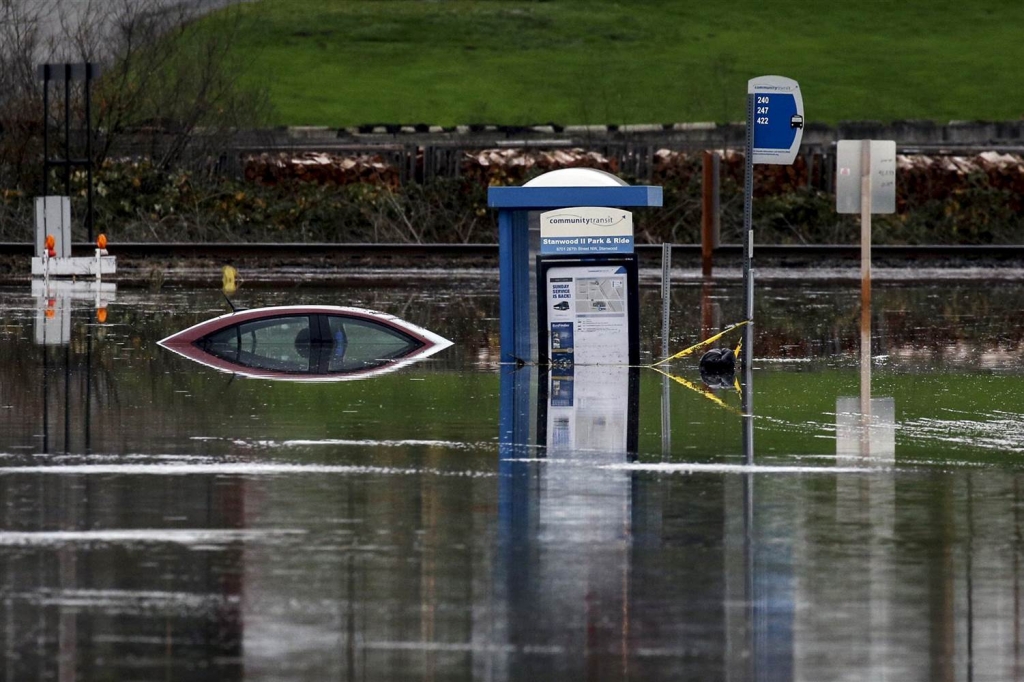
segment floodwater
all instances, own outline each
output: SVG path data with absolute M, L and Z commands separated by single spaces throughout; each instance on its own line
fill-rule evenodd
M 1013 282 L 876 283 L 868 346 L 863 348 L 859 290 L 845 284 L 790 281 L 759 287 L 750 418 L 735 387 L 705 390 L 693 358 L 673 363 L 671 379 L 650 368 L 579 367 L 571 377 L 499 366 L 496 284 L 488 279 L 341 288 L 242 288 L 234 299 L 244 306 L 319 303 L 357 305 L 390 312 L 456 342 L 430 359 L 375 378 L 334 383 L 279 382 L 236 377 L 189 361 L 156 345 L 160 338 L 226 311 L 215 289 L 59 293 L 7 287 L 0 300 L 0 680 L 26 680 L 1001 680 L 1024 679 L 1024 534 L 1024 285 Z M 685 283 L 674 288 L 672 351 L 739 320 L 740 287 Z M 651 285 L 642 294 L 643 359 L 650 363 L 660 354 L 660 293 Z

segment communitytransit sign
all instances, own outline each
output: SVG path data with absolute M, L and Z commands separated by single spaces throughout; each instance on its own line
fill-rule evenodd
M 584 206 L 557 209 L 540 214 L 540 254 L 631 254 L 634 250 L 634 240 L 632 214 L 622 209 Z

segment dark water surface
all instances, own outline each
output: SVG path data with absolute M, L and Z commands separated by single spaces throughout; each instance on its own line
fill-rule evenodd
M 752 419 L 744 418 L 734 389 L 704 390 L 693 359 L 672 365 L 678 382 L 649 369 L 578 368 L 572 377 L 499 367 L 496 284 L 490 280 L 331 290 L 242 288 L 235 300 L 244 305 L 329 303 L 382 309 L 450 338 L 456 345 L 418 364 L 365 381 L 312 384 L 238 378 L 198 365 L 156 346 L 157 339 L 226 311 L 218 290 L 120 291 L 81 299 L 34 296 L 28 287 L 0 292 L 0 680 L 28 680 L 1001 680 L 1024 679 L 1024 583 L 1024 285 L 982 282 L 876 286 L 869 363 L 862 363 L 859 292 L 849 287 L 793 282 L 760 290 Z M 672 350 L 740 319 L 740 288 L 687 285 L 675 288 Z M 658 291 L 643 290 L 643 359 L 652 362 L 660 349 Z

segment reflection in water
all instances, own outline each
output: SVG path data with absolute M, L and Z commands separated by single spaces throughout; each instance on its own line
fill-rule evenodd
M 538 429 L 537 443 L 544 446 L 547 458 L 572 456 L 579 452 L 588 453 L 606 453 L 620 460 L 624 452 L 628 458 L 635 459 L 637 447 L 639 370 L 625 366 L 584 366 L 564 365 L 550 367 L 550 373 L 540 377 Z
M 32 279 L 32 295 L 35 300 L 36 311 L 35 328 L 35 344 L 40 345 L 67 345 L 71 338 L 71 324 L 72 302 L 87 302 L 92 304 L 96 312 L 97 320 L 102 323 L 106 319 L 107 308 L 116 298 L 116 284 L 92 280 L 87 281 L 47 280 Z
M 721 565 L 722 489 L 715 481 L 692 480 L 670 495 L 657 484 L 657 478 L 619 467 L 636 459 L 640 374 L 636 368 L 589 366 L 555 368 L 539 377 L 540 390 L 536 400 L 531 395 L 536 369 L 526 368 L 502 373 L 502 438 L 500 488 L 500 542 L 495 574 L 508 624 L 505 635 L 516 652 L 532 646 L 548 646 L 547 655 L 521 656 L 501 662 L 499 679 L 575 679 L 591 677 L 652 679 L 671 674 L 685 660 L 706 671 L 722 669 L 724 624 L 722 572 L 708 568 Z M 533 437 L 528 428 L 533 422 L 539 427 Z M 671 582 L 663 580 L 667 571 L 674 575 Z M 706 539 L 698 529 L 711 531 Z
M 238 528 L 242 517 L 242 481 L 224 482 L 211 477 L 178 480 L 171 489 L 155 480 L 138 479 L 102 485 L 77 475 L 35 477 L 16 474 L 0 476 L 0 499 L 4 500 L 2 555 L 3 680 L 63 679 L 68 680 L 151 677 L 151 672 L 198 680 L 241 680 L 240 583 L 232 577 L 241 558 L 239 540 L 229 535 L 221 541 L 211 532 L 165 530 L 169 517 L 180 528 Z M 94 529 L 135 527 L 135 531 L 105 533 Z
M 754 367 L 739 374 L 741 394 L 719 389 L 720 405 L 654 372 L 592 367 L 569 375 L 488 365 L 497 302 L 469 302 L 462 288 L 415 299 L 408 291 L 355 293 L 345 299 L 397 311 L 458 341 L 446 354 L 371 381 L 325 384 L 236 381 L 157 348 L 154 341 L 216 313 L 220 297 L 199 292 L 119 293 L 106 323 L 97 325 L 93 301 L 73 301 L 66 345 L 35 345 L 35 303 L 25 292 L 0 301 L 0 679 L 260 679 L 628 679 L 775 680 L 872 679 L 1021 679 L 1024 484 L 1012 439 L 1020 432 L 1024 377 L 1013 363 L 994 373 L 900 362 L 888 352 L 921 337 L 933 307 L 904 324 L 880 291 L 873 366 L 871 406 L 870 438 L 863 440 L 856 351 L 830 362 L 778 362 L 788 351 L 757 351 Z M 829 325 L 807 343 L 811 359 L 830 337 L 851 339 L 856 297 L 788 287 L 764 299 L 783 314 L 759 316 L 758 343 L 769 349 L 786 332 L 785 311 L 797 322 L 828 308 Z M 1017 318 L 1009 296 L 960 336 L 979 349 L 1013 336 Z M 698 367 L 680 362 L 673 372 L 701 391 Z M 908 291 L 905 300 L 949 300 L 948 291 Z M 938 316 L 933 336 L 956 337 L 949 318 Z M 725 320 L 735 298 L 719 290 Z M 993 333 L 993 318 L 1011 321 Z
M 895 402 L 893 398 L 872 398 L 872 317 L 870 280 L 866 279 L 862 281 L 859 365 L 860 397 L 837 397 L 836 402 L 836 458 L 857 457 L 871 465 L 888 465 L 895 462 Z
M 862 283 L 859 367 L 859 396 L 836 397 L 835 436 L 836 464 L 863 466 L 868 474 L 864 476 L 836 476 L 836 507 L 843 510 L 842 523 L 851 539 L 856 538 L 863 544 L 859 555 L 836 563 L 838 584 L 846 583 L 849 590 L 858 596 L 857 613 L 848 630 L 848 646 L 841 651 L 828 652 L 809 647 L 798 659 L 800 679 L 810 679 L 828 674 L 837 659 L 843 666 L 862 670 L 869 679 L 901 679 L 905 673 L 893 665 L 900 655 L 898 644 L 901 634 L 893 617 L 896 558 L 890 539 L 896 531 L 896 475 L 895 400 L 891 397 L 872 397 L 872 344 L 870 280 Z M 828 615 L 845 608 L 832 592 L 815 588 L 800 597 L 816 608 L 802 613 L 796 624 L 799 641 L 814 641 L 808 635 L 824 625 Z M 843 602 L 849 599 L 849 593 L 841 593 Z

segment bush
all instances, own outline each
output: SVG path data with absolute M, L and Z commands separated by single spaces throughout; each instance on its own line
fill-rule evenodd
M 496 241 L 496 215 L 487 208 L 487 185 L 477 177 L 436 178 L 423 183 L 392 184 L 386 183 L 325 184 L 289 179 L 269 185 L 205 171 L 163 170 L 149 161 L 105 161 L 95 174 L 95 229 L 115 242 L 166 241 L 245 241 L 395 243 L 490 243 Z M 1015 209 L 1020 198 L 1012 189 L 996 186 L 982 173 L 970 175 L 945 194 L 900 192 L 897 214 L 873 217 L 873 242 L 879 244 L 1018 244 L 1024 229 L 1024 213 Z M 755 236 L 758 243 L 799 244 L 853 244 L 859 240 L 859 216 L 835 214 L 835 196 L 804 185 L 759 194 L 754 205 Z M 701 183 L 698 160 L 690 159 L 664 178 L 664 207 L 635 213 L 637 243 L 700 243 Z M 0 241 L 33 241 L 33 194 L 17 188 L 0 190 Z M 740 244 L 743 224 L 742 182 L 731 174 L 723 174 L 721 186 L 721 242 Z M 85 241 L 86 173 L 77 171 L 72 178 L 72 207 L 75 240 Z

